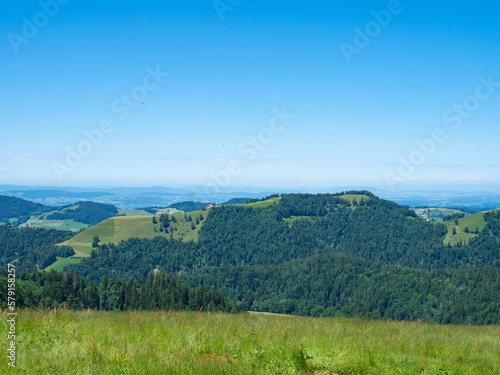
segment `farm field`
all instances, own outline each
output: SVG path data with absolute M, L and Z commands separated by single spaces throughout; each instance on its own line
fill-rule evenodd
M 87 224 L 76 222 L 72 220 L 47 220 L 46 218 L 47 214 L 43 214 L 39 216 L 34 216 L 30 218 L 27 223 L 28 226 L 34 228 L 58 229 L 63 230 L 67 230 L 78 231 L 89 227 L 89 225 Z
M 461 374 L 500 374 L 500 326 L 454 326 L 432 325 L 416 322 L 372 321 L 341 318 L 309 318 L 256 313 L 235 315 L 198 312 L 120 312 L 49 310 L 19 310 L 17 318 L 17 369 L 10 369 L 3 363 L 3 373 L 43 374 L 264 374 L 412 374 Z M 7 331 L 7 321 L 2 319 L 2 330 Z M 1 342 L 3 350 L 6 344 L 5 340 Z
M 413 208 L 412 210 L 419 216 L 423 218 L 427 219 L 431 221 L 442 221 L 443 217 L 446 216 L 458 213 L 461 213 L 461 211 L 452 209 L 444 208 L 437 208 L 432 207 L 428 208 Z
M 89 227 L 89 225 L 71 220 L 48 220 L 47 217 L 54 213 L 64 212 L 79 206 L 77 204 L 72 206 L 60 209 L 56 209 L 51 211 L 45 212 L 39 215 L 34 215 L 28 220 L 26 224 L 30 227 L 35 228 L 43 228 L 52 229 L 67 230 L 78 231 Z
M 91 254 L 93 237 L 96 235 L 100 238 L 100 244 L 109 243 L 117 244 L 123 240 L 134 238 L 153 238 L 158 236 L 169 237 L 170 233 L 159 231 L 160 223 L 153 224 L 152 220 L 153 216 L 120 216 L 105 220 L 76 235 L 67 242 L 67 245 L 87 255 Z M 175 239 L 180 238 L 187 241 L 190 240 L 196 241 L 198 237 L 198 233 L 203 221 L 196 225 L 196 218 L 201 215 L 206 218 L 208 211 L 194 211 L 185 215 L 192 218 L 192 222 L 195 223 L 195 229 L 191 230 L 191 222 L 186 222 L 184 218 L 184 214 L 174 214 L 178 223 L 171 223 L 172 228 L 178 229 L 172 232 L 172 235 Z M 159 216 L 155 217 L 159 220 Z

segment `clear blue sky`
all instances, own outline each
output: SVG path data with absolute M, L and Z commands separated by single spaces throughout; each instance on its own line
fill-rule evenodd
M 323 1 L 312 2 L 232 1 L 68 1 L 43 0 L 0 3 L 0 128 L 0 184 L 92 185 L 161 185 L 218 183 L 222 185 L 279 187 L 360 185 L 402 189 L 417 184 L 500 184 L 499 138 L 500 129 L 500 4 L 496 1 L 458 2 L 402 1 Z M 430 139 L 437 128 L 441 135 L 424 154 L 414 142 Z M 285 109 L 291 116 L 284 125 L 274 114 Z M 95 130 L 108 119 L 108 133 L 97 136 Z M 95 132 L 94 145 L 89 142 L 82 131 Z M 359 37 L 359 30 L 370 35 Z

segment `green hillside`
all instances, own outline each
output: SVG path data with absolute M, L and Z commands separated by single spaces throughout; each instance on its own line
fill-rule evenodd
M 168 232 L 161 228 L 161 224 L 158 216 L 155 216 L 158 224 L 153 224 L 153 216 L 127 216 L 113 217 L 95 225 L 78 234 L 68 241 L 67 245 L 85 254 L 90 254 L 92 250 L 92 243 L 94 236 L 98 236 L 100 240 L 100 244 L 109 243 L 117 244 L 124 240 L 132 238 L 151 239 L 158 236 L 167 237 L 173 236 L 174 239 L 180 239 L 186 241 L 192 240 L 197 242 L 199 230 L 208 214 L 208 211 L 196 211 L 186 214 L 179 214 L 169 215 L 175 217 L 176 222 L 170 222 Z M 191 229 L 191 222 L 196 228 Z M 200 221 L 200 216 L 204 219 Z M 199 220 L 198 224 L 195 222 Z
M 232 206 L 245 207 L 260 208 L 267 207 L 274 204 L 279 202 L 281 199 L 281 197 L 277 197 L 269 199 L 266 200 L 248 203 L 238 204 Z
M 66 206 L 55 209 L 51 209 L 50 211 L 34 215 L 26 222 L 26 226 L 33 228 L 40 228 L 79 231 L 111 217 L 120 216 L 147 216 L 151 217 L 154 215 L 144 210 L 117 209 L 113 206 L 100 204 L 92 202 L 80 202 L 74 205 Z M 158 210 L 157 214 L 167 213 L 171 214 L 180 212 L 172 207 L 167 209 Z
M 485 222 L 484 217 L 485 212 L 478 212 L 480 213 L 473 214 L 460 219 L 459 220 L 459 228 L 461 232 L 465 231 L 466 226 L 471 232 L 476 230 L 476 228 L 479 232 L 483 230 L 486 224 L 486 220 Z
M 54 229 L 78 231 L 100 222 L 108 218 L 119 215 L 126 215 L 126 212 L 120 212 L 115 206 L 87 201 L 83 201 L 75 204 L 61 207 L 39 214 L 34 215 L 27 221 L 26 225 L 32 228 L 50 228 Z
M 455 245 L 459 243 L 467 243 L 473 238 L 478 236 L 478 234 L 473 232 L 481 232 L 484 228 L 486 224 L 484 216 L 485 212 L 480 212 L 458 219 L 458 225 L 455 224 L 455 222 L 443 222 L 447 225 L 448 231 L 443 243 L 448 244 Z M 453 234 L 453 230 L 455 230 L 455 234 Z M 497 211 L 496 209 L 491 211 Z M 465 229 L 468 228 L 468 231 Z
M 419 319 L 452 324 L 488 324 L 500 322 L 497 306 L 500 261 L 498 243 L 500 236 L 500 217 L 485 214 L 486 225 L 476 240 L 454 246 L 446 246 L 443 241 L 449 230 L 446 224 L 429 222 L 418 217 L 412 210 L 363 191 L 333 194 L 283 194 L 279 200 L 274 197 L 244 205 L 213 207 L 200 230 L 197 242 L 175 241 L 164 237 L 125 241 L 113 246 L 101 246 L 94 256 L 68 268 L 96 282 L 108 274 L 133 279 L 145 279 L 152 269 L 181 275 L 191 287 L 202 285 L 217 289 L 242 302 L 247 310 L 317 316 L 350 316 L 412 320 Z M 352 195 L 369 197 L 355 202 Z M 468 306 L 466 311 L 458 306 Z M 259 208 L 263 202 L 267 207 Z
M 32 215 L 36 215 L 53 209 L 52 207 L 46 206 L 23 199 L 15 197 L 0 195 L 0 224 L 20 225 L 26 222 Z

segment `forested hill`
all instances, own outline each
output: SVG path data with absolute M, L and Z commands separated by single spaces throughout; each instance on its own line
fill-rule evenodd
M 284 195 L 275 204 L 262 208 L 254 208 L 247 206 L 224 206 L 211 209 L 200 231 L 198 243 L 184 242 L 166 238 L 147 240 L 132 239 L 119 245 L 103 245 L 92 254 L 92 259 L 82 262 L 78 269 L 98 280 L 109 271 L 124 276 L 144 277 L 157 264 L 166 272 L 188 272 L 208 266 L 261 265 L 278 264 L 323 253 L 344 253 L 380 263 L 429 270 L 453 267 L 487 266 L 500 267 L 498 227 L 499 213 L 492 213 L 485 216 L 488 222 L 481 234 L 465 245 L 444 245 L 443 240 L 447 232 L 446 225 L 431 223 L 418 218 L 412 210 L 364 192 L 365 198 L 348 200 L 340 194 L 306 195 Z
M 0 195 L 0 223 L 17 226 L 24 223 L 34 216 L 44 213 L 45 220 L 72 220 L 76 222 L 93 225 L 111 217 L 120 215 L 116 206 L 88 201 L 80 201 L 73 205 L 64 206 L 55 208 L 36 203 L 20 198 Z
M 92 202 L 90 201 L 80 201 L 75 205 L 63 207 L 57 212 L 55 212 L 47 216 L 47 220 L 73 220 L 85 224 L 94 225 L 111 217 L 118 216 L 119 214 L 117 207 L 113 205 Z
M 58 257 L 68 257 L 74 255 L 74 250 L 67 246 L 56 246 L 57 243 L 63 242 L 71 238 L 74 234 L 73 232 L 51 229 L 14 228 L 0 224 L 0 266 L 5 268 L 8 262 L 21 266 L 18 268 L 25 268 L 33 270 L 43 269 L 54 263 Z
M 283 301 L 289 299 L 299 304 L 311 300 L 316 304 L 306 309 L 295 308 L 293 313 L 310 313 L 316 305 L 326 313 L 354 314 L 354 310 L 342 310 L 343 304 L 330 299 L 327 285 L 342 281 L 345 285 L 344 300 L 360 298 L 367 288 L 388 288 L 398 296 L 405 291 L 387 275 L 398 275 L 411 285 L 412 277 L 423 281 L 416 286 L 417 300 L 436 297 L 448 291 L 440 289 L 433 292 L 429 285 L 442 286 L 447 284 L 433 283 L 441 272 L 450 272 L 457 281 L 451 285 L 458 290 L 471 292 L 468 300 L 456 296 L 450 301 L 472 301 L 491 289 L 486 279 L 474 288 L 469 278 L 484 272 L 479 269 L 489 269 L 497 280 L 500 265 L 499 246 L 499 234 L 500 212 L 492 212 L 485 215 L 486 224 L 483 230 L 467 244 L 444 245 L 443 241 L 448 231 L 446 225 L 431 223 L 417 217 L 410 209 L 376 197 L 368 191 L 331 194 L 289 194 L 264 201 L 241 205 L 216 207 L 211 209 L 200 230 L 198 242 L 183 242 L 170 238 L 156 238 L 149 240 L 132 239 L 117 245 L 102 245 L 92 253 L 91 258 L 71 267 L 79 273 L 97 281 L 103 277 L 113 275 L 129 278 L 144 278 L 154 268 L 171 273 L 181 273 L 191 282 L 191 286 L 206 283 L 215 288 L 223 287 L 228 295 L 247 302 L 251 308 L 272 311 L 283 310 Z M 283 282 L 289 270 L 298 273 L 292 279 L 306 281 L 313 259 L 323 259 L 322 266 L 329 264 L 337 270 L 339 276 L 334 278 L 327 272 L 320 272 L 315 276 L 322 288 L 305 288 L 300 302 L 290 294 L 294 283 Z M 410 319 L 414 315 L 404 315 L 401 310 L 408 300 L 400 299 L 395 310 L 372 303 L 370 308 L 357 311 L 369 315 Z M 452 302 L 448 305 L 436 306 L 432 303 L 427 304 L 425 316 L 436 321 L 446 321 Z M 351 268 L 360 258 L 373 271 L 369 283 L 351 277 Z M 280 294 L 269 293 L 273 285 L 283 285 Z M 344 254 L 339 267 L 338 258 L 322 257 L 334 254 Z M 494 302 L 498 295 L 490 293 L 484 302 Z M 427 283 L 422 275 L 430 275 L 432 283 Z M 432 309 L 441 309 L 442 313 L 431 313 Z M 466 276 L 462 273 L 461 269 L 468 269 Z M 481 305 L 479 314 L 487 308 Z
M 20 198 L 2 195 L 0 195 L 0 223 L 8 224 L 13 222 L 16 224 L 24 223 L 29 219 L 31 215 L 35 215 L 55 209 L 52 207 L 29 201 Z

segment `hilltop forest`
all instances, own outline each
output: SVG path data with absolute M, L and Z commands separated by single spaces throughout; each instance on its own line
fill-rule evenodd
M 345 199 L 344 194 L 284 195 L 267 207 L 225 206 L 212 208 L 199 233 L 198 241 L 185 242 L 171 238 L 131 239 L 118 244 L 104 244 L 94 250 L 91 257 L 69 268 L 95 282 L 106 276 L 118 276 L 131 279 L 144 279 L 153 268 L 184 277 L 192 288 L 201 285 L 225 292 L 230 297 L 242 301 L 247 310 L 319 316 L 360 316 L 376 318 L 417 319 L 448 323 L 500 323 L 500 278 L 499 235 L 500 215 L 498 211 L 485 215 L 487 224 L 480 234 L 465 244 L 443 245 L 447 230 L 444 224 L 430 223 L 417 217 L 412 210 L 364 192 L 356 192 L 358 199 Z
M 186 281 L 190 288 L 204 287 L 225 293 L 229 298 L 240 301 L 246 310 L 317 316 L 351 316 L 373 318 L 386 318 L 460 324 L 500 324 L 500 210 L 484 214 L 485 226 L 466 243 L 443 244 L 448 231 L 446 224 L 426 222 L 406 207 L 378 198 L 366 190 L 334 194 L 285 194 L 264 202 L 254 204 L 213 207 L 203 222 L 196 242 L 164 237 L 145 239 L 132 238 L 117 244 L 101 244 L 92 251 L 91 257 L 69 266 L 65 270 L 96 284 L 106 278 L 146 281 L 154 268 Z M 22 265 L 32 269 L 20 259 Z

